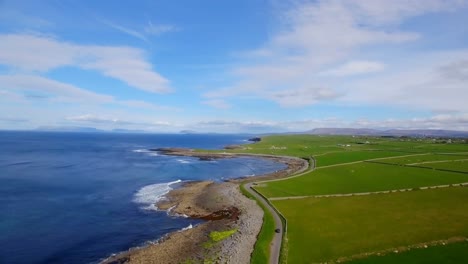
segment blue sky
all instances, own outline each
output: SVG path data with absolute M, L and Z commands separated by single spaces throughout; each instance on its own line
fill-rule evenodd
M 220 1 L 109 1 L 45 0 L 41 1 L 3 0 L 0 4 L 0 129 L 34 129 L 38 127 L 94 127 L 106 130 L 119 128 L 144 130 L 154 132 L 177 132 L 181 130 L 193 130 L 203 132 L 260 132 L 303 131 L 319 127 L 422 128 L 468 130 L 468 0 L 393 0 L 302 1 L 254 0 Z

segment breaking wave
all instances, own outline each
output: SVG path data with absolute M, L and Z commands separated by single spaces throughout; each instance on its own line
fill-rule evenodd
M 186 227 L 181 229 L 181 231 L 185 231 L 186 230 L 194 228 L 193 227 L 193 225 L 192 224 L 188 224 L 190 225 Z
M 142 187 L 135 195 L 133 201 L 139 204 L 143 204 L 143 209 L 150 209 L 157 210 L 155 203 L 163 199 L 165 194 L 172 190 L 171 185 L 182 182 L 180 179 L 178 180 L 167 183 L 161 183 L 149 185 Z
M 146 153 L 151 152 L 149 150 L 145 149 L 134 149 L 136 150 L 132 150 L 132 152 L 141 153 Z

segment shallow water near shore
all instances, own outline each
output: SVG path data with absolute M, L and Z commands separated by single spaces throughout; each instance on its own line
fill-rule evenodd
M 217 149 L 226 145 L 246 143 L 247 135 L 167 135 L 91 133 L 0 132 L 0 234 L 0 263 L 94 263 L 110 255 L 157 239 L 169 232 L 175 231 L 200 222 L 193 219 L 180 217 L 176 218 L 168 216 L 166 212 L 158 211 L 152 206 L 162 195 L 182 182 L 193 180 L 221 180 L 249 175 L 257 175 L 281 169 L 285 166 L 265 159 L 243 158 L 222 159 L 206 161 L 191 157 L 176 157 L 161 155 L 147 149 L 162 147 L 179 147 Z

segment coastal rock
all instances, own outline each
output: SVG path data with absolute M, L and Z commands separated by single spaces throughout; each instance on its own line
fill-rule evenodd
M 158 209 L 167 210 L 171 208 L 171 213 L 175 215 L 185 215 L 198 218 L 206 217 L 207 222 L 198 225 L 192 228 L 172 233 L 159 241 L 155 244 L 129 251 L 108 259 L 102 263 L 111 263 L 120 259 L 127 263 L 181 263 L 185 262 L 196 263 L 202 263 L 206 260 L 214 260 L 218 263 L 248 264 L 259 232 L 262 226 L 263 212 L 256 202 L 242 195 L 239 189 L 238 180 L 232 180 L 233 182 L 216 183 L 210 182 L 188 182 L 182 188 L 173 190 L 168 193 L 165 201 L 161 201 L 157 205 Z M 308 162 L 304 159 L 285 157 L 277 157 L 266 155 L 251 155 L 260 158 L 266 158 L 285 163 L 288 167 L 279 171 L 261 176 L 252 177 L 252 180 L 267 179 L 284 177 L 294 172 L 305 171 L 308 167 Z M 218 154 L 200 153 L 188 149 L 180 150 L 168 154 L 182 156 L 228 158 L 237 156 L 234 154 L 222 153 Z M 213 244 L 209 235 L 214 231 L 223 231 L 236 229 L 233 235 L 219 242 Z M 158 149 L 154 151 L 166 151 L 169 149 Z M 210 247 L 205 246 L 209 243 Z
M 261 138 L 259 137 L 255 137 L 248 139 L 248 141 L 255 142 L 260 142 L 261 140 Z
M 239 145 L 227 145 L 229 146 L 225 146 L 224 149 L 230 150 L 239 149 L 244 149 L 244 147 Z

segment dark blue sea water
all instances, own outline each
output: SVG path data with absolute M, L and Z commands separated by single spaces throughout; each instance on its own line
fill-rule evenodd
M 163 156 L 146 150 L 150 148 L 162 147 L 221 148 L 226 145 L 244 143 L 248 136 L 236 135 L 170 135 L 83 133 L 21 132 L 0 132 L 0 263 L 94 263 L 110 255 L 161 237 L 166 233 L 199 223 L 199 220 L 169 217 L 166 212 L 154 210 L 151 204 L 170 188 L 169 182 L 207 179 L 218 180 L 268 172 L 281 169 L 284 165 L 260 159 L 242 158 L 208 161 L 201 161 L 195 158 Z

